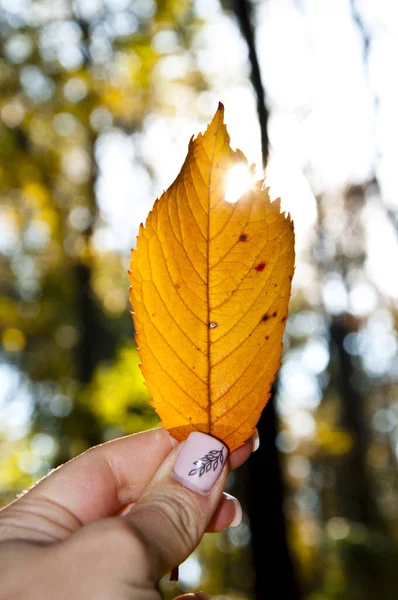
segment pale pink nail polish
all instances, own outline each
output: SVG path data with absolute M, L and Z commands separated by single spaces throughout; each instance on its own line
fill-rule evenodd
M 192 432 L 184 442 L 178 455 L 174 468 L 174 477 L 184 486 L 200 494 L 206 494 L 211 490 L 221 473 L 224 465 L 226 461 L 228 452 L 226 447 L 220 442 L 214 438 L 206 434 L 198 432 Z
M 252 437 L 252 441 L 253 445 L 252 452 L 254 452 L 258 449 L 260 445 L 260 441 L 258 429 L 256 427 L 254 430 L 254 433 Z
M 203 592 L 197 592 L 195 593 L 191 593 L 183 594 L 182 596 L 178 596 L 175 600 L 211 600 L 209 596 Z
M 243 513 L 241 505 L 238 499 L 231 495 L 224 492 L 224 498 L 228 501 L 232 502 L 234 506 L 235 511 L 235 515 L 232 521 L 229 525 L 229 527 L 236 527 L 241 523 L 243 515 Z

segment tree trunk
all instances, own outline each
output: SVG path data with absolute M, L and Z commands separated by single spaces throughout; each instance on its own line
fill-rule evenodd
M 279 457 L 275 442 L 278 428 L 276 412 L 273 398 L 271 398 L 262 415 L 258 425 L 261 443 L 257 452 L 249 459 L 247 467 L 247 507 L 251 526 L 253 567 L 255 572 L 255 599 L 262 600 L 272 596 L 276 589 L 278 597 L 290 600 L 299 600 L 301 595 L 291 558 L 287 540 L 285 518 L 283 511 L 284 488 Z
M 342 516 L 353 522 L 360 522 L 368 526 L 385 532 L 385 525 L 372 494 L 372 485 L 366 465 L 370 440 L 370 436 L 365 418 L 364 402 L 360 394 L 353 384 L 353 371 L 352 359 L 345 349 L 343 343 L 345 337 L 350 331 L 345 322 L 343 317 L 334 317 L 331 322 L 330 329 L 331 345 L 335 355 L 336 369 L 335 384 L 341 399 L 341 426 L 349 433 L 353 440 L 352 450 L 344 457 L 336 473 L 336 483 L 337 499 L 341 504 Z
M 252 537 L 252 557 L 255 576 L 255 597 L 262 600 L 274 594 L 274 590 L 278 590 L 278 597 L 286 598 L 290 600 L 298 600 L 301 596 L 295 576 L 286 534 L 285 517 L 283 511 L 284 488 L 278 452 L 275 443 L 277 432 L 277 419 L 273 397 L 271 398 L 260 419 L 258 426 L 261 443 L 259 449 L 248 461 L 246 486 L 247 490 L 247 505 Z M 251 70 L 251 81 L 256 94 L 258 115 L 261 133 L 263 168 L 267 165 L 269 145 L 267 127 L 269 116 L 265 101 L 265 93 L 261 78 L 261 74 L 255 47 L 254 30 L 252 18 L 252 6 L 250 0 L 233 0 L 231 7 L 238 21 L 243 36 L 248 47 Z M 261 491 L 265 488 L 265 494 Z

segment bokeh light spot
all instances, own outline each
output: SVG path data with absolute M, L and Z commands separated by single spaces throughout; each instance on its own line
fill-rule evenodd
M 232 203 L 236 203 L 242 195 L 250 189 L 253 184 L 253 176 L 250 171 L 249 166 L 245 163 L 239 163 L 230 169 L 226 176 L 225 193 L 225 201 Z
M 15 328 L 6 328 L 2 335 L 2 343 L 5 350 L 12 353 L 19 352 L 23 350 L 26 344 L 26 338 L 23 332 Z

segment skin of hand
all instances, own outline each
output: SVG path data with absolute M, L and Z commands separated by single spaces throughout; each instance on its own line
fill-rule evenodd
M 193 434 L 179 445 L 162 427 L 111 441 L 91 449 L 52 472 L 22 496 L 0 511 L 0 600 L 25 599 L 122 600 L 160 600 L 157 581 L 190 555 L 206 531 L 216 532 L 238 523 L 242 515 L 239 501 L 223 492 L 228 472 L 243 463 L 257 446 L 257 435 L 227 458 L 226 447 L 206 434 Z M 207 598 L 203 593 L 185 594 L 179 598 Z M 199 467 L 208 465 L 210 460 L 212 466 L 200 475 Z M 211 490 L 203 489 L 205 478 L 211 481 Z M 225 459 L 215 462 L 225 452 Z M 193 464 L 192 455 L 199 459 Z

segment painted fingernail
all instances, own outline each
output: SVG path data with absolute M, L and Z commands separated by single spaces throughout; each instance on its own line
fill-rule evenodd
M 199 432 L 192 432 L 183 444 L 177 458 L 174 468 L 174 478 L 186 487 L 200 494 L 206 494 L 211 490 L 221 473 L 224 465 L 226 461 L 228 452 L 226 447 L 220 442 L 214 438 L 206 434 Z
M 232 502 L 234 506 L 235 514 L 235 515 L 232 521 L 229 525 L 228 527 L 236 527 L 241 523 L 243 515 L 242 508 L 240 503 L 238 499 L 233 496 L 228 494 L 224 491 L 224 498 L 228 501 Z
M 254 452 L 258 449 L 260 445 L 260 441 L 258 429 L 256 427 L 254 430 L 254 433 L 252 437 L 252 441 L 253 445 L 252 452 Z

